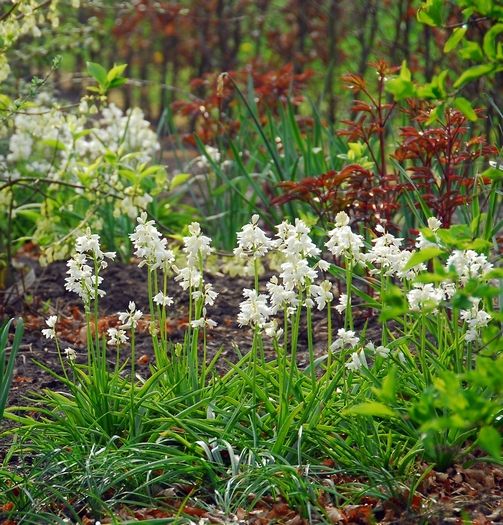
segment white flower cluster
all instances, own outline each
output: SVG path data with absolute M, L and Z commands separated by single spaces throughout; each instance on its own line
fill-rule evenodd
M 192 164 L 200 171 L 204 172 L 208 172 L 211 168 L 211 164 L 207 157 L 209 157 L 215 164 L 219 164 L 221 160 L 221 155 L 218 149 L 208 145 L 203 146 L 207 155 L 201 155 L 194 158 L 189 164 L 188 169 Z
M 261 294 L 256 290 L 245 289 L 243 293 L 246 299 L 240 304 L 240 311 L 237 322 L 241 325 L 258 326 L 276 337 L 280 337 L 282 332 L 275 325 L 273 320 L 269 323 L 269 317 L 283 310 L 288 317 L 293 314 L 299 306 L 299 297 L 303 296 L 304 304 L 311 309 L 315 303 L 318 309 L 322 309 L 333 300 L 332 285 L 327 279 L 318 285 L 314 283 L 318 276 L 317 267 L 325 271 L 330 265 L 321 259 L 313 267 L 308 260 L 320 256 L 320 250 L 313 242 L 309 235 L 311 231 L 302 220 L 297 219 L 293 225 L 285 221 L 278 225 L 276 239 L 269 240 L 258 226 L 258 216 L 254 216 L 250 224 L 244 226 L 238 236 L 238 248 L 234 251 L 239 255 L 245 254 L 252 257 L 258 257 L 274 248 L 282 253 L 284 260 L 281 264 L 279 278 L 274 274 L 266 285 L 268 294 Z
M 359 350 L 356 350 L 351 353 L 348 361 L 345 365 L 346 368 L 351 371 L 357 371 L 363 368 L 368 368 L 368 364 L 365 349 L 375 357 L 388 358 L 390 354 L 390 349 L 382 345 L 376 347 L 371 340 L 367 345 Z M 340 328 L 337 333 L 337 337 L 330 347 L 330 351 L 342 350 L 349 349 L 354 350 L 359 344 L 360 340 L 353 330 L 347 330 Z
M 45 162 L 42 166 L 34 154 L 38 153 L 43 159 L 45 151 L 51 152 L 52 165 L 59 160 L 59 165 L 65 167 L 67 173 L 78 173 L 82 169 L 80 164 L 91 164 L 107 151 L 120 152 L 130 154 L 128 160 L 136 159 L 136 163 L 147 163 L 152 161 L 160 146 L 157 136 L 139 108 L 130 109 L 125 113 L 113 103 L 103 109 L 101 118 L 88 120 L 87 115 L 77 115 L 63 111 L 43 92 L 37 98 L 33 106 L 16 115 L 14 122 L 14 131 L 10 138 L 7 160 L 11 162 L 26 161 L 28 168 L 35 172 L 51 165 Z
M 93 151 L 101 154 L 107 150 L 118 151 L 120 147 L 127 152 L 136 152 L 139 163 L 147 163 L 152 161 L 160 146 L 156 133 L 152 130 L 141 109 L 137 108 L 128 109 L 125 113 L 113 103 L 102 110 L 102 117 L 90 137 L 85 140 L 85 145 L 90 155 Z
M 142 311 L 136 309 L 136 305 L 134 301 L 130 301 L 126 312 L 121 312 L 118 314 L 119 320 L 121 324 L 120 328 L 133 330 L 137 328 L 138 322 L 143 316 Z
M 346 259 L 355 263 L 359 263 L 364 261 L 361 251 L 364 245 L 363 239 L 362 235 L 354 234 L 349 225 L 349 216 L 344 212 L 339 212 L 336 216 L 335 228 L 328 232 L 329 239 L 326 243 L 327 248 L 335 257 L 345 257 Z
M 446 265 L 447 269 L 454 268 L 462 285 L 465 285 L 470 278 L 478 278 L 489 272 L 493 267 L 484 254 L 479 254 L 473 250 L 456 250 L 448 257 Z
M 278 233 L 277 234 L 276 247 L 283 255 L 286 261 L 281 264 L 281 272 L 279 276 L 286 292 L 293 292 L 297 295 L 305 293 L 305 305 L 312 308 L 313 303 L 311 286 L 318 277 L 318 273 L 316 269 L 310 265 L 309 258 L 313 258 L 319 256 L 320 250 L 313 242 L 309 235 L 311 231 L 302 220 L 296 218 L 294 226 L 285 221 L 277 226 Z M 325 293 L 319 286 L 314 292 Z M 272 307 L 276 309 L 280 306 L 272 302 Z M 321 267 L 326 268 L 323 261 L 321 261 Z M 290 304 L 291 308 L 296 305 Z
M 465 321 L 468 328 L 464 339 L 468 342 L 475 341 L 481 328 L 487 326 L 491 318 L 490 314 L 479 308 L 480 299 L 472 300 L 473 304 L 472 308 L 468 310 L 462 310 L 460 313 L 460 318 Z
M 265 256 L 266 254 L 274 245 L 273 241 L 269 239 L 263 230 L 258 226 L 259 216 L 258 214 L 253 215 L 250 223 L 245 225 L 240 232 L 237 233 L 238 246 L 234 250 L 234 255 L 243 258 L 250 257 L 254 259 Z
M 183 290 L 189 290 L 191 294 L 191 299 L 202 306 L 201 310 L 200 317 L 191 321 L 192 328 L 200 328 L 207 327 L 212 328 L 216 326 L 216 322 L 207 317 L 206 305 L 213 305 L 218 293 L 214 291 L 211 283 L 204 283 L 202 271 L 205 258 L 212 253 L 211 240 L 209 237 L 203 235 L 199 223 L 193 222 L 188 228 L 190 235 L 183 238 L 184 244 L 183 251 L 186 256 L 187 264 L 184 268 L 173 267 L 176 273 L 175 280 L 178 281 Z
M 268 297 L 264 294 L 259 294 L 256 290 L 248 289 L 243 289 L 243 295 L 246 299 L 240 303 L 240 311 L 237 319 L 240 326 L 248 325 L 255 327 L 262 328 L 267 322 L 271 314 L 271 310 L 268 304 Z
M 2 45 L 0 52 L 0 82 L 4 81 L 9 75 L 10 69 L 5 53 L 9 48 L 13 47 L 17 40 L 22 37 L 29 34 L 38 39 L 42 34 L 42 28 L 47 23 L 54 28 L 59 26 L 58 0 L 53 0 L 47 4 L 42 3 L 38 0 L 12 0 L 11 4 L 15 4 L 15 8 L 9 16 L 5 16 L 0 22 L 0 38 Z M 80 4 L 80 0 L 72 0 L 71 6 L 76 9 Z M 8 13 L 11 7 L 7 7 Z
M 68 276 L 65 280 L 65 288 L 69 291 L 73 292 L 80 296 L 85 305 L 89 305 L 91 301 L 105 295 L 105 292 L 98 287 L 104 279 L 98 275 L 99 270 L 106 268 L 107 264 L 104 258 L 115 259 L 115 252 L 103 252 L 100 247 L 98 235 L 92 234 L 88 230 L 85 235 L 81 236 L 76 239 L 76 253 L 67 263 L 68 270 L 67 272 Z M 89 265 L 88 257 L 90 258 L 94 268 Z
M 239 326 L 250 326 L 278 339 L 283 334 L 274 316 L 282 311 L 288 318 L 302 307 L 323 309 L 330 305 L 334 298 L 332 283 L 328 279 L 317 283 L 319 270 L 325 271 L 330 265 L 321 259 L 317 260 L 321 253 L 310 237 L 310 228 L 298 218 L 293 225 L 285 221 L 278 225 L 276 238 L 271 241 L 258 226 L 259 217 L 255 215 L 238 233 L 238 246 L 234 252 L 241 256 L 259 259 L 273 249 L 280 251 L 284 260 L 279 266 L 279 275 L 273 275 L 266 284 L 266 294 L 256 289 L 244 289 L 237 319 Z M 195 222 L 189 226 L 182 250 L 186 258 L 186 266 L 180 269 L 174 265 L 174 253 L 167 248 L 167 242 L 144 213 L 138 219 L 134 233 L 130 235 L 140 266 L 146 265 L 150 269 L 174 270 L 176 280 L 183 290 L 188 290 L 197 314 L 191 321 L 191 328 L 215 327 L 216 323 L 207 317 L 206 306 L 213 306 L 218 295 L 211 283 L 205 283 L 203 277 L 204 260 L 213 252 L 210 238 L 203 235 L 199 223 Z M 334 254 L 355 263 L 368 265 L 371 271 L 382 271 L 391 278 L 410 279 L 423 269 L 425 265 L 417 265 L 412 273 L 404 268 L 412 253 L 401 249 L 402 240 L 388 233 L 381 227 L 376 228 L 382 235 L 373 241 L 369 252 L 363 253 L 363 239 L 359 236 L 351 237 L 347 214 L 338 214 L 338 221 L 326 245 Z M 410 282 L 407 297 L 410 310 L 414 312 L 436 312 L 441 303 L 453 297 L 458 286 L 463 285 L 471 278 L 484 276 L 493 266 L 484 255 L 471 250 L 455 250 L 447 260 L 446 269 L 455 268 L 459 282 L 446 281 L 438 284 Z M 66 288 L 79 294 L 86 304 L 104 293 L 99 287 L 102 280 L 98 273 L 115 254 L 101 251 L 99 237 L 88 232 L 76 240 L 76 254 L 68 263 Z M 352 351 L 345 368 L 353 371 L 368 367 L 367 357 L 369 353 L 376 358 L 388 358 L 391 350 L 384 346 L 376 346 L 371 342 L 364 346 L 354 331 L 338 328 L 336 340 L 330 346 L 330 351 Z M 466 323 L 465 341 L 474 341 L 482 328 L 488 325 L 491 315 L 480 308 L 480 300 L 472 300 L 472 308 L 461 311 L 460 319 Z M 128 310 L 119 314 L 120 327 L 108 329 L 109 344 L 119 346 L 127 341 L 126 329 L 135 329 L 142 314 L 131 301 Z M 173 304 L 173 299 L 166 292 L 157 292 L 152 302 L 164 308 Z M 351 304 L 348 294 L 341 294 L 335 309 L 342 314 Z M 56 316 L 48 319 L 44 335 L 50 338 L 55 337 Z M 439 222 L 431 218 L 429 224 L 432 232 L 440 227 Z M 397 358 L 402 362 L 407 362 L 404 354 L 397 351 Z M 87 262 L 90 258 L 94 268 Z
M 151 270 L 162 268 L 166 271 L 171 267 L 174 261 L 174 256 L 173 251 L 167 248 L 167 241 L 156 228 L 153 220 L 148 221 L 146 212 L 142 212 L 137 219 L 137 225 L 133 233 L 129 236 L 135 249 L 134 253 L 141 261 L 138 266 L 146 265 Z
M 421 249 L 431 247 L 438 247 L 437 242 L 433 242 L 426 239 L 420 231 L 416 239 L 415 248 Z M 434 217 L 429 217 L 427 221 L 428 228 L 435 234 L 441 226 L 441 221 Z
M 439 287 L 434 287 L 434 285 L 430 283 L 425 284 L 423 283 L 415 283 L 413 289 L 407 293 L 407 297 L 409 304 L 409 306 L 412 311 L 423 312 L 431 311 L 435 314 L 438 306 L 445 298 L 445 293 L 443 289 Z
M 425 264 L 419 264 L 408 270 L 404 270 L 413 252 L 400 249 L 404 239 L 393 236 L 380 225 L 375 228 L 381 235 L 372 240 L 373 245 L 369 251 L 365 256 L 365 260 L 376 267 L 370 270 L 370 274 L 378 274 L 383 272 L 384 276 L 410 280 L 416 277 L 419 272 L 426 269 Z

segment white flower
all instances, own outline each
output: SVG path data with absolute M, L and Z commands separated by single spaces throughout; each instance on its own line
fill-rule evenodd
M 265 334 L 270 338 L 279 339 L 281 338 L 284 332 L 284 330 L 278 326 L 278 322 L 275 318 L 265 324 L 264 327 Z
M 420 231 L 416 239 L 415 246 L 415 247 L 420 250 L 429 247 L 438 247 L 438 243 L 432 242 L 426 239 Z
M 315 267 L 317 267 L 322 271 L 328 271 L 331 265 L 330 263 L 322 259 L 320 259 L 315 265 Z
M 253 215 L 250 223 L 243 226 L 240 232 L 237 233 L 238 245 L 234 250 L 235 255 L 242 258 L 250 257 L 257 258 L 264 256 L 274 245 L 273 241 L 267 237 L 264 231 L 258 226 L 259 214 Z
M 69 347 L 64 350 L 64 351 L 66 358 L 70 361 L 75 361 L 77 356 L 77 353 L 75 349 Z
M 281 269 L 280 278 L 283 280 L 285 288 L 288 290 L 300 289 L 312 282 L 317 278 L 317 273 L 314 269 L 310 267 L 308 261 L 305 259 L 297 259 L 291 258 L 281 265 Z
M 477 339 L 480 328 L 487 326 L 492 317 L 489 313 L 479 309 L 480 299 L 474 299 L 472 308 L 469 310 L 462 310 L 460 313 L 460 318 L 466 322 L 468 329 L 465 336 L 465 339 L 468 343 Z
M 53 339 L 56 337 L 56 333 L 55 328 L 57 321 L 57 316 L 53 315 L 55 316 L 51 316 L 46 320 L 46 324 L 49 328 L 44 329 L 42 330 L 42 334 L 48 339 Z
M 349 217 L 346 212 L 342 211 L 336 214 L 335 221 L 335 226 L 339 228 L 350 225 L 349 224 Z
M 75 249 L 78 253 L 91 255 L 95 260 L 102 261 L 106 257 L 110 259 L 114 259 L 116 254 L 113 252 L 102 252 L 99 241 L 100 239 L 97 234 L 92 234 L 88 228 L 85 235 L 77 237 L 76 242 Z
M 331 282 L 325 279 L 320 285 L 314 285 L 310 286 L 310 292 L 314 297 L 317 304 L 318 310 L 322 310 L 325 306 L 333 300 L 333 294 L 331 290 L 333 286 Z
M 109 328 L 107 331 L 109 338 L 108 343 L 109 345 L 118 346 L 127 343 L 128 339 L 125 330 L 121 329 L 113 328 Z
M 157 293 L 153 298 L 154 303 L 158 304 L 160 306 L 171 306 L 173 303 L 173 298 L 161 292 Z
M 343 328 L 339 328 L 337 334 L 337 338 L 332 344 L 330 348 L 331 351 L 342 349 L 347 347 L 354 348 L 358 344 L 359 338 L 355 336 L 355 332 L 351 330 L 346 330 Z
M 202 275 L 196 267 L 192 266 L 188 266 L 179 270 L 176 266 L 172 266 L 176 273 L 175 281 L 181 281 L 179 283 L 183 290 L 186 290 L 190 288 L 198 288 L 202 281 Z
M 325 245 L 332 254 L 337 257 L 344 257 L 349 260 L 357 263 L 362 261 L 361 249 L 364 245 L 363 236 L 353 233 L 349 225 L 349 219 L 344 212 L 340 212 L 337 216 L 338 218 L 342 213 L 345 217 L 340 217 L 338 221 L 336 220 L 336 227 L 328 232 L 329 238 Z
M 196 301 L 202 298 L 204 299 L 204 305 L 208 305 L 213 306 L 216 298 L 219 294 L 213 290 L 213 286 L 210 282 L 204 285 L 204 290 L 196 290 L 192 292 L 192 298 Z
M 359 370 L 363 367 L 368 369 L 368 366 L 364 350 L 360 350 L 359 352 L 353 352 L 350 357 L 349 361 L 344 365 L 348 370 L 355 371 Z
M 390 349 L 386 347 L 381 345 L 377 347 L 376 348 L 374 344 L 372 341 L 368 341 L 370 342 L 364 347 L 368 350 L 373 353 L 377 356 L 384 357 L 384 358 L 388 357 L 390 353 Z
M 237 319 L 240 326 L 248 325 L 262 327 L 267 321 L 271 314 L 271 310 L 267 304 L 267 296 L 263 294 L 258 294 L 257 290 L 245 289 L 243 291 L 243 296 L 247 299 L 240 303 L 240 311 Z
M 288 261 L 295 261 L 299 259 L 304 259 L 310 257 L 315 257 L 319 255 L 320 251 L 313 242 L 309 236 L 310 230 L 304 222 L 300 219 L 296 219 L 294 226 L 285 221 L 276 227 L 278 231 L 277 236 L 278 238 L 275 243 L 277 248 L 282 251 Z
M 135 302 L 131 301 L 130 300 L 127 312 L 121 312 L 118 314 L 119 320 L 121 323 L 121 328 L 130 329 L 136 329 L 139 319 L 144 315 L 140 310 L 136 310 Z
M 451 299 L 454 295 L 456 292 L 456 286 L 454 283 L 450 282 L 443 282 L 439 285 L 444 293 L 446 299 Z
M 202 155 L 198 156 L 192 160 L 191 164 L 195 165 L 198 169 L 206 171 L 211 167 L 210 161 L 208 160 L 207 156 L 214 162 L 217 164 L 221 161 L 221 155 L 218 149 L 208 145 L 205 145 L 204 148 L 206 155 Z
M 426 284 L 422 283 L 414 283 L 414 289 L 407 293 L 407 297 L 411 311 L 427 311 L 432 310 L 436 313 L 436 309 L 442 300 L 444 300 L 444 291 L 440 288 L 435 288 L 433 284 L 429 283 Z
M 103 279 L 99 276 L 95 276 L 93 268 L 87 263 L 87 256 L 91 256 L 94 260 L 94 264 L 99 261 L 99 269 L 105 268 L 107 265 L 103 258 L 113 259 L 115 256 L 115 252 L 102 252 L 99 242 L 99 236 L 95 234 L 91 234 L 89 229 L 85 235 L 81 236 L 76 239 L 76 254 L 67 262 L 68 272 L 67 270 L 68 277 L 65 278 L 65 288 L 77 294 L 81 297 L 85 304 L 89 304 L 90 300 L 95 300 L 99 297 L 104 296 L 105 292 L 98 288 Z
M 270 280 L 266 285 L 266 287 L 269 293 L 271 305 L 271 313 L 272 315 L 276 314 L 279 310 L 283 310 L 289 307 L 297 308 L 298 300 L 295 291 L 291 289 L 287 290 L 283 285 L 279 283 L 277 276 L 272 276 Z
M 489 262 L 484 254 L 479 254 L 472 250 L 456 250 L 448 257 L 446 264 L 447 269 L 453 267 L 457 274 L 461 283 L 464 284 L 471 278 L 477 278 L 482 276 L 493 268 L 493 265 Z
M 348 305 L 348 297 L 347 294 L 341 294 L 339 298 L 339 304 L 334 308 L 340 313 L 338 314 L 342 314 L 346 309 Z M 352 303 L 349 303 L 350 307 Z
M 135 249 L 135 255 L 142 260 L 138 266 L 142 267 L 145 263 L 151 269 L 161 268 L 166 269 L 171 266 L 174 260 L 174 255 L 172 251 L 167 248 L 167 241 L 160 233 L 157 229 L 153 220 L 147 221 L 147 215 L 144 211 L 137 219 L 138 223 L 133 233 L 129 236 Z
M 190 323 L 192 328 L 202 328 L 207 327 L 211 329 L 217 326 L 216 322 L 210 319 L 205 317 L 201 317 L 201 318 L 194 320 Z
M 404 269 L 410 258 L 413 252 L 399 249 L 404 239 L 395 237 L 391 234 L 386 232 L 382 226 L 378 225 L 375 230 L 383 234 L 372 240 L 373 246 L 365 256 L 365 259 L 377 267 L 369 271 L 373 275 L 383 272 L 385 276 L 395 276 L 401 279 L 412 279 L 416 277 L 418 273 L 427 267 L 423 264 L 419 264 L 408 270 Z
M 428 227 L 430 229 L 434 232 L 436 232 L 442 225 L 441 221 L 435 217 L 429 217 L 427 221 Z
M 65 278 L 65 289 L 75 293 L 81 297 L 86 305 L 92 300 L 105 295 L 105 292 L 98 287 L 103 280 L 100 276 L 95 276 L 91 267 L 87 262 L 86 256 L 81 253 L 76 253 L 67 263 L 68 270 L 67 271 L 68 277 Z
M 195 266 L 199 261 L 199 259 L 207 256 L 214 250 L 210 247 L 211 239 L 201 234 L 200 224 L 194 221 L 188 228 L 190 235 L 183 238 L 184 242 L 184 246 L 183 250 L 187 257 L 187 262 L 188 266 Z

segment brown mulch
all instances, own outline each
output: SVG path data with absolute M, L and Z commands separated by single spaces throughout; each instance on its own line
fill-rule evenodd
M 78 295 L 65 290 L 66 262 L 57 262 L 43 268 L 30 261 L 36 277 L 24 293 L 10 299 L 3 312 L 4 317 L 23 317 L 25 324 L 23 343 L 18 355 L 9 405 L 22 404 L 25 393 L 58 386 L 57 381 L 34 362 L 38 361 L 59 373 L 61 369 L 54 342 L 43 337 L 41 330 L 46 327 L 45 320 L 51 315 L 59 316 L 56 328 L 62 351 L 69 347 L 74 348 L 78 355 L 78 362 L 85 362 L 86 327 L 83 306 Z M 131 299 L 145 315 L 139 325 L 136 343 L 138 373 L 148 375 L 154 358 L 148 326 L 147 270 L 130 264 L 113 263 L 102 272 L 103 282 L 101 286 L 106 294 L 99 302 L 100 307 L 98 327 L 101 334 L 105 334 L 108 328 L 118 325 L 117 312 L 126 311 Z M 233 277 L 216 272 L 204 276 L 205 280 L 211 283 L 219 294 L 214 305 L 207 308 L 209 317 L 217 322 L 217 326 L 207 332 L 207 355 L 209 361 L 220 351 L 217 368 L 222 371 L 250 350 L 252 342 L 252 332 L 246 327 L 238 327 L 237 320 L 243 289 L 253 287 L 253 278 Z M 170 339 L 175 342 L 181 341 L 188 322 L 188 296 L 176 283 L 170 282 L 169 295 L 173 296 L 174 303 L 169 309 L 167 328 Z M 326 351 L 326 318 L 324 313 L 314 312 L 314 342 L 317 357 Z M 298 357 L 300 367 L 307 364 L 307 335 L 303 330 L 300 336 Z M 265 341 L 266 358 L 272 359 L 276 356 L 269 342 Z M 112 349 L 110 355 L 111 365 L 116 355 Z M 261 284 L 265 286 L 267 275 L 261 279 Z M 334 314 L 334 327 L 337 328 L 337 320 Z

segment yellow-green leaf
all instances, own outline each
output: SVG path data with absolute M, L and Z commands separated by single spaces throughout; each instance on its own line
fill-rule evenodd
M 390 408 L 384 404 L 379 402 L 374 401 L 356 405 L 343 411 L 343 415 L 357 415 L 379 417 L 397 417 L 396 413 Z
M 471 104 L 466 98 L 462 97 L 456 97 L 453 102 L 454 106 L 465 115 L 468 120 L 472 121 L 476 121 L 478 117 Z
M 183 184 L 190 178 L 191 174 L 187 173 L 179 173 L 173 177 L 170 183 L 170 189 L 172 190 L 179 186 Z
M 426 247 L 412 254 L 404 268 L 406 270 L 413 268 L 413 267 L 440 255 L 443 253 L 443 250 L 437 247 Z
M 497 459 L 501 458 L 502 440 L 502 435 L 497 429 L 492 426 L 485 426 L 480 429 L 478 439 L 479 445 L 485 450 L 493 457 Z
M 462 26 L 464 27 L 459 27 L 454 30 L 446 42 L 443 49 L 445 53 L 448 53 L 456 48 L 464 36 L 467 30 L 467 26 Z
M 459 78 L 455 81 L 454 86 L 457 89 L 472 81 L 490 73 L 495 70 L 495 65 L 491 64 L 479 64 L 481 65 L 474 66 L 468 69 L 461 74 Z

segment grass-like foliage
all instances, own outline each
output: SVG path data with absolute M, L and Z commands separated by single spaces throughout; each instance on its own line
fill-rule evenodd
M 101 251 L 98 236 L 88 233 L 76 239 L 76 253 L 68 263 L 67 288 L 82 297 L 87 318 L 87 364 L 77 364 L 73 351 L 59 352 L 56 317 L 48 319 L 44 335 L 54 340 L 61 359 L 62 375 L 45 368 L 63 383 L 62 391 L 45 391 L 37 397 L 35 406 L 11 407 L 6 415 L 18 424 L 15 444 L 5 462 L 5 470 L 15 455 L 19 464 L 2 472 L 7 488 L 0 501 L 13 503 L 11 513 L 48 522 L 56 515 L 76 518 L 91 507 L 96 517 L 113 516 L 119 506 L 177 506 L 180 516 L 189 499 L 231 513 L 242 507 L 252 508 L 263 496 L 280 496 L 307 516 L 326 513 L 326 504 L 339 505 L 366 495 L 410 503 L 423 477 L 431 468 L 444 469 L 479 450 L 485 460 L 501 462 L 501 376 L 503 364 L 496 297 L 501 291 L 496 284 L 502 273 L 490 262 L 490 244 L 457 227 L 443 230 L 437 218 L 430 218 L 416 241 L 417 249 L 405 250 L 402 241 L 378 226 L 370 243 L 351 230 L 347 214 L 339 213 L 322 251 L 311 241 L 309 228 L 301 221 L 281 223 L 273 240 L 259 227 L 257 215 L 237 233 L 236 255 L 254 265 L 255 277 L 240 306 L 237 322 L 253 331 L 253 349 L 220 375 L 214 369 L 219 354 L 210 362 L 206 356 L 206 334 L 215 324 L 209 315 L 218 294 L 204 278 L 205 260 L 212 250 L 211 241 L 194 222 L 184 240 L 185 266 L 175 266 L 174 255 L 152 221 L 141 215 L 131 239 L 141 264 L 148 271 L 149 326 L 156 359 L 149 378 L 139 377 L 135 369 L 135 337 L 138 323 L 144 315 L 132 301 L 127 311 L 119 313 L 120 327 L 108 329 L 108 338 L 97 332 L 98 302 L 102 295 L 100 271 L 115 254 Z M 183 343 L 171 344 L 165 329 L 173 278 L 189 296 L 189 322 Z M 380 316 L 380 331 L 373 341 L 366 335 L 366 324 L 359 334 L 355 332 L 354 302 Z M 322 356 L 314 354 L 313 309 L 326 310 L 327 332 Z M 259 261 L 273 250 L 282 260 L 279 273 L 261 284 L 258 273 Z M 303 320 L 307 323 L 308 366 L 298 365 L 299 337 Z M 265 361 L 264 344 L 274 347 L 276 359 Z M 106 351 L 116 348 L 115 366 L 110 368 Z M 338 475 L 353 476 L 353 482 L 333 483 Z M 121 352 L 128 344 L 132 355 L 122 364 Z M 331 263 L 322 258 L 325 252 L 333 255 Z

